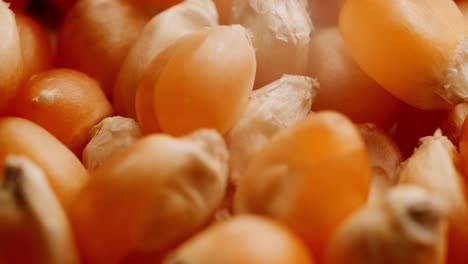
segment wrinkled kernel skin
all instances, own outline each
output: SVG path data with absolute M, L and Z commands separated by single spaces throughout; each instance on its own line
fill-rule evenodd
M 82 155 L 82 161 L 86 168 L 90 171 L 94 170 L 111 157 L 123 149 L 133 144 L 137 139 L 141 137 L 141 130 L 137 122 L 132 119 L 118 116 L 105 118 L 98 124 L 92 128 L 89 134 L 91 139 L 84 149 Z
M 180 135 L 188 133 L 200 128 L 214 128 L 221 134 L 225 133 L 231 128 L 241 115 L 247 102 L 249 94 L 253 87 L 256 65 L 254 51 L 247 37 L 243 31 L 228 26 L 218 26 L 187 35 L 173 44 L 165 54 L 156 58 L 157 62 L 153 63 L 148 69 L 138 91 L 136 104 L 144 107 L 137 107 L 137 114 L 144 133 L 153 132 L 158 127 L 163 132 L 175 135 Z M 157 124 L 158 126 L 153 125 L 149 128 L 146 124 Z
M 401 106 L 401 102 L 390 94 L 364 72 L 358 66 L 349 55 L 346 50 L 338 28 L 332 27 L 315 33 L 311 40 L 309 52 L 309 62 L 307 75 L 317 79 L 320 84 L 320 88 L 311 109 L 315 111 L 328 110 L 338 111 L 346 115 L 355 122 L 360 123 L 374 123 L 384 128 L 388 128 L 392 126 L 398 117 Z
M 308 50 L 310 38 L 310 34 L 314 31 L 310 18 L 303 3 L 298 0 L 290 1 L 266 0 L 232 0 L 232 10 L 230 23 L 243 25 L 250 32 L 252 42 L 256 52 L 257 66 L 255 81 L 255 89 L 260 88 L 280 78 L 283 74 L 298 75 L 305 75 L 308 58 Z
M 313 260 L 302 243 L 292 234 L 282 226 L 275 222 L 265 218 L 254 216 L 237 216 L 225 222 L 209 227 L 186 242 L 174 251 L 161 263 L 165 264 L 186 263 L 208 263 L 237 264 L 241 263 L 246 264 L 284 264 L 288 263 L 295 264 L 314 264 Z
M 67 69 L 55 69 L 40 73 L 32 77 L 21 89 L 18 94 L 16 102 L 16 116 L 22 117 L 32 121 L 43 127 L 56 137 L 80 158 L 83 149 L 86 145 L 89 139 L 89 131 L 104 118 L 112 115 L 112 107 L 102 91 L 99 85 L 95 80 L 80 72 Z
M 448 65 L 448 61 L 464 33 L 466 31 L 463 17 L 454 2 L 445 0 L 422 0 L 418 1 L 396 0 L 346 0 L 341 11 L 339 25 L 347 48 L 354 59 L 360 67 L 386 89 L 395 96 L 409 104 L 420 109 L 433 110 L 449 109 L 451 105 L 434 93 L 434 89 L 438 89 L 442 86 Z
M 121 64 L 125 58 L 133 43 L 137 38 L 139 34 L 150 17 L 144 10 L 131 1 L 125 0 L 81 0 L 69 11 L 63 21 L 58 34 L 57 61 L 59 66 L 75 69 L 83 72 L 98 80 L 102 88 L 107 96 L 111 96 L 111 92 Z
M 251 213 L 265 215 L 278 220 L 290 228 L 306 242 L 310 250 L 320 259 L 323 250 L 337 227 L 355 210 L 366 203 L 370 183 L 371 171 L 365 145 L 353 124 L 341 114 L 330 112 L 321 112 L 310 116 L 293 127 L 284 130 L 274 137 L 250 163 L 245 174 L 241 177 L 235 197 L 235 213 Z

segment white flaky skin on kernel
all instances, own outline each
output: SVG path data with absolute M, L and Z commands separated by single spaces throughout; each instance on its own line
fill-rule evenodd
M 466 36 L 461 37 L 458 45 L 455 49 L 449 61 L 448 67 L 444 77 L 443 83 L 439 88 L 434 91 L 440 96 L 446 101 L 452 105 L 464 102 L 468 102 L 468 37 Z
M 278 79 L 284 74 L 304 75 L 305 73 L 308 61 L 308 48 L 310 40 L 310 35 L 314 29 L 303 1 L 299 0 L 292 0 L 288 1 L 280 0 L 234 0 L 233 3 L 231 22 L 244 26 L 247 30 L 251 32 L 253 45 L 256 50 L 257 66 L 257 70 L 255 88 L 262 87 Z
M 442 136 L 441 131 L 437 130 L 434 136 L 426 137 L 422 138 L 420 146 L 415 151 L 413 155 L 401 165 L 399 184 L 416 184 L 432 192 L 450 205 L 449 212 L 451 216 L 462 214 L 467 214 L 467 204 L 465 199 L 464 192 L 461 182 L 462 178 L 459 168 L 460 164 L 460 158 L 456 148 L 446 136 Z
M 310 110 L 313 100 L 317 93 L 318 87 L 318 83 L 311 78 L 302 76 L 284 75 L 282 78 L 260 89 L 253 91 L 250 97 L 246 110 L 241 118 L 225 137 L 231 154 L 230 161 L 230 180 L 235 184 L 244 172 L 247 165 L 253 155 L 258 152 L 271 137 L 282 129 L 292 125 L 306 117 Z
M 137 139 L 141 137 L 142 133 L 138 124 L 132 119 L 118 116 L 116 117 L 110 117 L 103 120 L 91 130 L 92 138 L 91 140 L 85 148 L 83 152 L 83 163 L 88 170 L 94 170 L 120 150 L 134 143 Z

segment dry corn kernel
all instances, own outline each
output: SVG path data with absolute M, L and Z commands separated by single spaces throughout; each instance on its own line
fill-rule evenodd
M 230 152 L 230 178 L 232 183 L 236 184 L 240 177 L 244 173 L 247 166 L 253 156 L 260 151 L 270 138 L 283 129 L 291 126 L 303 119 L 309 114 L 311 106 L 318 89 L 318 83 L 310 78 L 302 76 L 284 75 L 282 78 L 266 86 L 256 90 L 251 93 L 245 112 L 232 129 L 225 136 Z
M 467 203 L 465 199 L 464 186 L 461 175 L 459 171 L 460 167 L 460 158 L 454 145 L 444 136 L 442 136 L 440 131 L 437 131 L 434 136 L 426 137 L 421 140 L 421 145 L 415 151 L 413 155 L 402 164 L 399 175 L 399 184 L 417 184 L 437 194 L 450 205 L 449 210 L 450 213 L 461 214 L 468 213 Z
M 329 110 L 338 111 L 346 115 L 355 122 L 360 123 L 374 123 L 382 127 L 388 128 L 392 126 L 396 120 L 401 107 L 401 103 L 378 84 L 359 68 L 346 51 L 341 35 L 337 27 L 332 27 L 317 31 L 311 39 L 309 51 L 309 62 L 307 71 L 307 75 L 316 78 L 320 84 L 320 89 L 312 107 L 313 111 Z
M 275 135 L 253 159 L 250 163 L 245 174 L 241 176 L 235 196 L 235 212 L 261 214 L 278 220 L 290 228 L 305 241 L 312 253 L 320 259 L 322 251 L 338 226 L 355 210 L 366 203 L 370 182 L 371 170 L 364 143 L 354 125 L 346 118 L 340 114 L 332 112 L 323 112 L 314 114 Z
M 87 172 L 77 157 L 57 139 L 41 127 L 30 121 L 24 119 L 11 117 L 0 119 L 0 169 L 4 168 L 5 157 L 11 154 L 25 156 L 40 167 L 44 172 L 55 194 L 63 207 L 67 210 L 78 194 L 88 178 Z M 4 177 L 3 172 L 0 172 L 0 179 Z
M 135 142 L 142 134 L 139 126 L 133 119 L 120 117 L 110 117 L 103 120 L 92 129 L 90 133 L 92 138 L 83 151 L 82 159 L 85 166 L 88 170 L 93 170 L 100 166 L 104 162 L 121 150 Z
M 91 173 L 90 181 L 83 189 L 70 211 L 71 218 L 82 257 L 86 263 L 119 263 L 129 254 L 136 252 L 155 254 L 162 253 L 172 248 L 205 225 L 221 202 L 225 191 L 227 179 L 227 151 L 221 136 L 213 130 L 199 131 L 180 139 L 173 138 L 166 135 L 154 135 L 143 138 L 118 153 Z
M 189 33 L 195 32 L 203 28 L 217 25 L 218 16 L 212 0 L 187 0 L 160 13 L 152 18 L 145 26 L 142 32 L 131 48 L 120 69 L 112 95 L 115 108 L 117 113 L 136 119 L 135 98 L 138 83 L 153 59 L 171 44 L 182 36 Z
M 340 15 L 340 28 L 347 48 L 351 55 L 364 71 L 396 97 L 417 108 L 429 110 L 448 109 L 460 102 L 468 100 L 468 78 L 464 69 L 468 56 L 468 42 L 464 36 L 466 31 L 463 17 L 454 2 L 445 0 L 421 0 L 417 1 L 399 0 L 346 0 Z
M 21 46 L 24 62 L 23 82 L 27 81 L 32 75 L 50 69 L 54 64 L 55 56 L 48 33 L 42 25 L 32 17 L 26 13 L 16 10 L 15 13 L 16 22 L 19 30 L 19 34 L 21 42 Z
M 447 225 L 445 204 L 424 189 L 409 185 L 396 187 L 390 190 L 380 202 L 363 208 L 357 211 L 340 227 L 330 245 L 328 251 L 326 264 L 439 264 L 445 264 L 445 249 Z
M 204 263 L 243 264 L 258 264 L 262 263 L 275 264 L 283 264 L 287 263 L 302 264 L 312 264 L 314 263 L 305 246 L 292 234 L 282 226 L 270 220 L 259 217 L 251 216 L 239 216 L 224 222 L 216 225 L 198 234 L 183 244 L 169 255 L 162 263 L 166 264 L 189 263 L 200 264 Z
M 60 66 L 72 68 L 85 73 L 98 80 L 106 95 L 111 96 L 112 89 L 121 64 L 125 58 L 133 43 L 137 38 L 150 17 L 144 10 L 131 1 L 125 0 L 82 0 L 77 2 L 67 14 L 61 25 L 58 35 L 57 60 Z
M 0 50 L 0 58 L 2 58 L 2 63 L 0 63 L 0 89 L 1 93 L 0 100 L 0 116 L 5 116 L 11 113 L 11 109 L 12 103 L 23 77 L 23 59 L 20 38 L 17 25 L 16 24 L 14 13 L 9 8 L 7 3 L 0 1 L 0 43 L 1 41 Z
M 213 128 L 222 134 L 226 133 L 235 123 L 241 115 L 247 103 L 249 94 L 253 87 L 256 66 L 254 50 L 244 28 L 237 26 L 216 26 L 186 35 L 174 43 L 157 57 L 153 61 L 142 78 L 137 93 L 136 103 L 138 119 L 144 133 L 148 133 L 161 131 L 169 134 L 178 135 L 188 133 L 200 128 Z
M 283 129 L 291 126 L 303 119 L 310 113 L 310 107 L 317 92 L 318 84 L 315 80 L 304 76 L 284 75 L 282 78 L 262 88 L 252 91 L 244 113 L 234 126 L 225 136 L 226 142 L 230 151 L 229 170 L 229 183 L 224 202 L 215 216 L 215 221 L 229 217 L 232 210 L 234 193 L 240 176 L 245 173 L 245 169 L 255 154 L 257 154 L 268 141 L 273 136 Z
M 399 184 L 414 184 L 420 186 L 433 193 L 434 196 L 438 196 L 447 205 L 449 221 L 449 238 L 447 256 L 447 263 L 451 264 L 458 263 L 462 263 L 468 258 L 468 254 L 463 248 L 468 242 L 468 227 L 465 225 L 468 220 L 468 207 L 466 197 L 466 185 L 463 180 L 460 170 L 460 158 L 455 146 L 444 136 L 438 130 L 434 136 L 423 138 L 419 147 L 411 157 L 403 163 L 400 173 Z
M 28 159 L 20 156 L 7 156 L 5 159 L 4 178 L 0 179 L 0 263 L 16 263 L 20 264 L 33 263 L 64 264 L 62 263 L 76 264 L 80 263 L 71 228 L 64 210 L 49 184 L 48 180 L 43 171 Z
M 74 70 L 66 69 L 52 69 L 35 75 L 19 89 L 15 104 L 15 115 L 32 121 L 43 127 L 56 137 L 73 152 L 79 157 L 89 140 L 89 131 L 103 119 L 111 115 L 113 110 L 105 95 L 96 81 L 85 74 Z

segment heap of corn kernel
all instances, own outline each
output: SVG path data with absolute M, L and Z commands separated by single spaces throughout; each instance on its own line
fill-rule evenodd
M 0 264 L 242 264 L 468 264 L 468 36 L 468 0 L 0 0 Z

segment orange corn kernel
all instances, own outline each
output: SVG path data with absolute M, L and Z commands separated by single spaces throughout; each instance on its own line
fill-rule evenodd
M 47 70 L 53 67 L 55 59 L 51 41 L 50 42 L 49 34 L 46 29 L 33 18 L 27 14 L 20 11 L 15 11 L 15 15 L 17 26 L 18 26 L 22 52 L 24 60 L 24 72 L 23 77 L 24 83 L 34 74 Z
M 89 131 L 104 118 L 110 116 L 113 109 L 96 81 L 84 74 L 73 70 L 65 69 L 55 69 L 38 74 L 29 80 L 21 89 L 17 98 L 16 105 L 16 115 L 30 120 L 40 125 L 45 128 L 78 156 L 81 156 L 82 151 L 89 139 Z
M 447 255 L 447 264 L 458 264 L 465 263 L 468 256 L 468 254 L 465 248 L 468 241 L 468 230 L 466 223 L 468 220 L 468 204 L 466 190 L 466 185 L 459 170 L 461 166 L 460 157 L 454 145 L 444 136 L 442 136 L 440 131 L 437 131 L 434 136 L 423 138 L 421 144 L 411 157 L 403 163 L 400 172 L 399 184 L 412 184 L 420 186 L 431 192 L 445 203 L 448 209 L 449 224 L 450 222 Z
M 75 245 L 71 227 L 65 212 L 49 185 L 47 177 L 41 169 L 25 157 L 8 155 L 5 159 L 4 177 L 0 181 L 0 263 L 26 264 L 37 263 L 60 264 L 66 263 L 71 264 L 79 264 L 79 258 Z
M 447 214 L 445 204 L 431 193 L 419 187 L 410 185 L 401 185 L 393 188 L 378 202 L 356 211 L 336 232 L 327 252 L 327 264 L 445 264 L 445 259 L 447 224 Z
M 81 0 L 68 12 L 61 26 L 58 36 L 57 58 L 59 66 L 72 68 L 83 72 L 98 80 L 106 95 L 110 96 L 113 85 L 119 69 L 129 50 L 150 17 L 143 9 L 127 0 Z
M 118 114 L 137 119 L 135 107 L 135 97 L 138 84 L 142 76 L 149 66 L 154 58 L 162 52 L 175 41 L 184 35 L 209 27 L 217 25 L 217 15 L 215 6 L 211 0 L 198 0 L 196 1 L 185 1 L 176 5 L 169 9 L 162 12 L 155 16 L 147 23 L 142 32 L 131 48 L 120 69 L 113 92 L 112 91 L 114 108 Z
M 235 196 L 235 213 L 251 213 L 265 215 L 278 220 L 289 227 L 306 242 L 311 251 L 320 259 L 322 251 L 338 226 L 355 210 L 365 204 L 369 190 L 371 174 L 370 166 L 365 145 L 358 131 L 352 123 L 342 115 L 334 112 L 321 112 L 310 116 L 297 124 L 280 132 L 272 138 L 250 163 L 245 174 L 241 176 Z
M 466 65 L 468 54 L 468 40 L 464 37 L 466 30 L 463 16 L 453 1 L 443 0 L 421 0 L 417 1 L 397 0 L 346 0 L 340 14 L 340 28 L 347 48 L 351 55 L 362 69 L 392 94 L 408 104 L 421 109 L 432 110 L 449 109 L 458 103 L 468 100 L 468 79 L 463 70 Z
M 341 112 L 346 115 L 354 121 L 360 123 L 370 122 L 386 128 L 391 127 L 396 120 L 401 107 L 401 103 L 361 70 L 348 54 L 346 50 L 339 30 L 335 26 L 315 33 L 311 40 L 309 52 L 309 63 L 307 75 L 315 77 L 320 84 L 320 90 L 314 103 L 312 109 L 317 111 L 324 110 L 332 110 Z
M 67 209 L 83 186 L 87 179 L 87 172 L 76 156 L 54 137 L 45 130 L 37 125 L 27 120 L 19 118 L 4 118 L 0 120 L 0 168 L 5 168 L 5 157 L 11 154 L 25 156 L 40 167 L 45 173 L 52 188 L 63 207 Z M 4 177 L 2 171 L 0 178 Z
M 262 263 L 277 264 L 293 263 L 296 264 L 310 264 L 314 263 L 305 246 L 292 234 L 282 226 L 270 220 L 255 216 L 239 216 L 225 222 L 218 224 L 198 234 L 183 244 L 169 255 L 161 264 L 190 263 L 212 263 L 235 264 L 241 263 L 246 264 L 258 264 Z
M 119 263 L 128 255 L 135 252 L 151 254 L 163 253 L 172 248 L 208 223 L 212 215 L 222 201 L 227 180 L 227 151 L 221 136 L 213 130 L 203 130 L 178 139 L 161 134 L 145 137 L 121 151 L 92 172 L 88 183 L 80 194 L 71 211 L 71 219 L 82 255 L 86 263 Z
M 2 62 L 0 66 L 0 116 L 11 114 L 12 101 L 23 78 L 23 61 L 19 31 L 15 19 L 14 13 L 9 8 L 7 3 L 0 1 L 0 49 L 0 58 L 2 58 Z
M 137 92 L 136 105 L 138 120 L 142 128 L 143 133 L 155 132 L 160 130 L 170 134 L 179 135 L 193 131 L 199 128 L 214 128 L 223 135 L 231 128 L 241 115 L 247 103 L 249 94 L 253 87 L 256 66 L 254 50 L 244 29 L 239 26 L 217 26 L 186 35 L 177 41 L 157 57 L 153 61 L 144 75 Z
M 284 75 L 283 77 L 259 89 L 252 91 L 249 97 L 248 103 L 243 114 L 230 131 L 225 135 L 225 139 L 230 151 L 230 173 L 229 177 L 232 184 L 236 185 L 241 175 L 243 175 L 248 164 L 251 160 L 275 134 L 305 118 L 310 112 L 310 108 L 317 93 L 319 84 L 313 79 L 304 76 Z
M 460 158 L 455 146 L 449 141 L 447 137 L 441 135 L 441 131 L 437 131 L 434 136 L 431 136 L 421 139 L 421 143 L 412 156 L 403 163 L 400 169 L 399 184 L 415 184 L 423 187 L 430 191 L 434 192 L 443 199 L 447 201 L 450 206 L 450 212 L 463 214 L 465 210 L 468 214 L 467 202 L 465 200 L 464 185 L 460 171 Z

